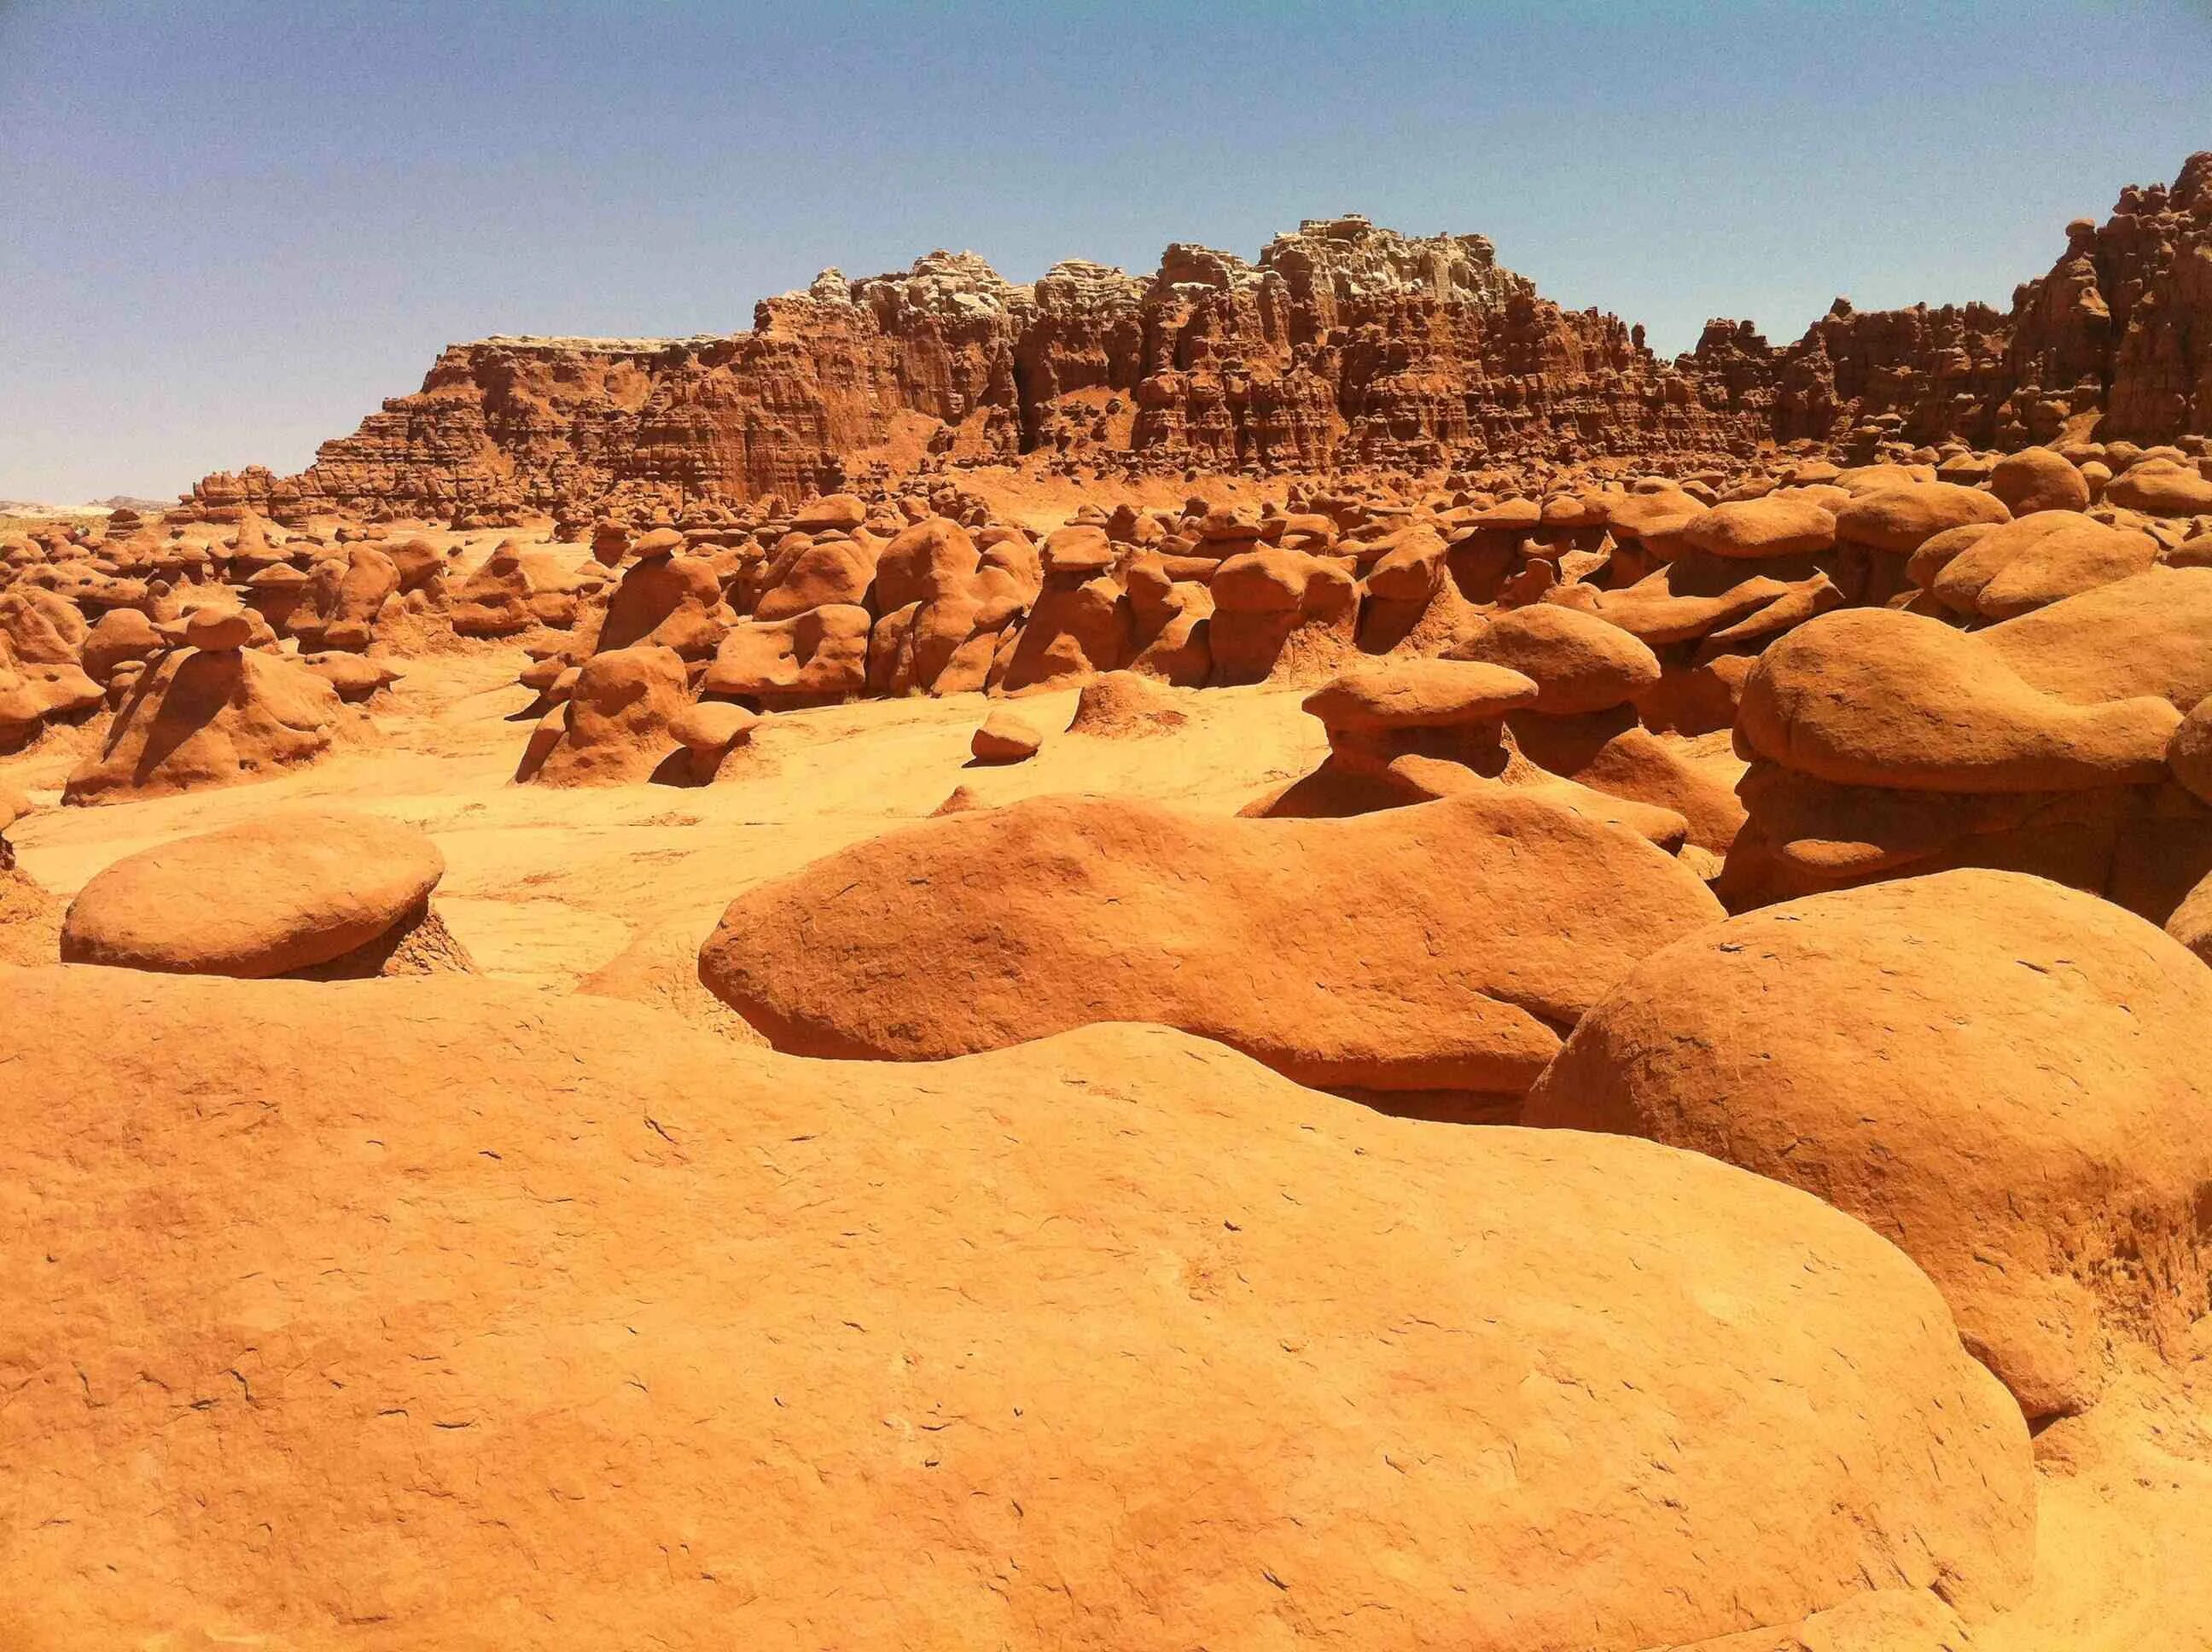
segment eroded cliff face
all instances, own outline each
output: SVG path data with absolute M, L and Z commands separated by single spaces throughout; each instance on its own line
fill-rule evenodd
M 2097 436 L 2154 443 L 2212 428 L 2212 151 L 2191 155 L 2172 185 L 2127 186 L 2101 228 L 2085 217 L 2066 226 L 2067 248 L 2046 275 L 2018 287 L 2008 313 L 1977 304 L 1857 313 L 1842 301 L 1778 361 L 1773 433 L 1781 440 L 1805 438 L 1845 446 L 1892 438 L 1921 444 L 1958 439 L 1982 446 L 2011 447 L 2057 438 L 2071 421 L 2098 415 Z
M 635 490 L 684 498 L 803 497 L 934 452 L 986 462 L 1037 452 L 1121 466 L 1307 470 L 1750 452 L 1763 443 L 1806 440 L 1841 449 L 1960 440 L 1984 446 L 2048 440 L 2085 415 L 2103 414 L 2100 434 L 2154 441 L 2212 426 L 2212 153 L 2192 157 L 2172 187 L 2129 188 L 2102 228 L 2078 220 L 2051 273 L 2019 288 L 2008 313 L 1978 304 L 1861 313 L 1841 300 L 1794 345 L 1773 347 L 1747 322 L 1711 322 L 1694 350 L 1665 363 L 1619 318 L 1546 300 L 1479 235 L 1404 236 L 1356 216 L 1311 221 L 1270 242 L 1255 263 L 1201 245 L 1172 244 L 1148 278 L 1087 261 L 1064 262 L 1032 284 L 1010 283 L 973 253 L 932 252 L 903 273 L 854 280 L 828 270 L 809 288 L 760 303 L 750 333 L 667 340 L 495 337 L 446 349 L 416 393 L 390 401 L 294 478 L 256 468 L 206 477 L 187 503 L 220 519 L 251 507 L 284 518 L 325 508 L 494 521 L 528 509 L 576 513 Z

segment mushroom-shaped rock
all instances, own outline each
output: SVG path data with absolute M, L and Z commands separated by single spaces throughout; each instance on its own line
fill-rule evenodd
M 1414 659 L 1362 666 L 1344 673 L 1304 699 L 1303 709 L 1332 730 L 1369 731 L 1407 728 L 1446 728 L 1501 719 L 1507 712 L 1537 702 L 1538 685 L 1524 674 L 1502 666 L 1452 660 Z
M 1042 745 L 1042 736 L 1033 725 L 1007 708 L 994 708 L 973 734 L 970 744 L 971 756 L 980 762 L 996 764 L 1019 762 L 1035 756 Z
M 1043 569 L 1049 574 L 1075 574 L 1088 577 L 1103 573 L 1112 568 L 1117 553 L 1103 526 L 1072 523 L 1047 535 L 1040 550 Z
M 286 630 L 294 614 L 298 611 L 307 598 L 313 582 L 306 573 L 288 564 L 279 563 L 259 570 L 244 582 L 244 594 L 246 604 L 262 615 L 273 630 Z
M 422 921 L 446 864 L 434 841 L 411 825 L 368 814 L 336 811 L 287 811 L 130 854 L 92 877 L 70 906 L 60 938 L 63 961 L 171 973 L 263 978 L 333 963 Z
M 1444 573 L 1448 552 L 1445 542 L 1433 529 L 1424 526 L 1395 536 L 1395 543 L 1368 568 L 1364 580 L 1370 596 L 1383 602 L 1425 605 L 1437 592 Z
M 703 701 L 689 706 L 669 721 L 670 736 L 695 756 L 720 757 L 735 745 L 748 739 L 762 720 L 759 714 L 740 706 L 724 701 Z
M 685 707 L 670 720 L 666 733 L 683 748 L 654 770 L 653 779 L 670 784 L 704 785 L 711 782 L 731 751 L 749 743 L 761 719 L 758 714 L 727 701 L 703 701 Z
M 1879 488 L 1855 497 L 1836 513 L 1836 534 L 1841 539 L 1894 554 L 1909 555 L 1927 539 L 1946 530 L 1978 522 L 2003 523 L 2011 517 L 2004 503 L 1992 494 L 1948 483 L 1929 482 Z
M 1632 634 L 1595 615 L 1553 604 L 1540 604 L 1507 611 L 1480 622 L 1445 651 L 1449 659 L 1482 661 L 1514 671 L 1534 682 L 1537 689 L 1530 708 L 1547 714 L 1570 714 L 1602 710 L 1626 703 L 1660 682 L 1662 665 L 1650 647 Z
M 1979 636 L 1958 632 L 1937 621 L 1895 610 L 1840 610 L 1802 626 L 1769 647 L 1746 679 L 1737 726 L 1739 740 L 1757 754 L 1804 774 L 1841 784 L 1966 793 L 2058 790 L 2154 781 L 2163 777 L 2166 746 L 2180 716 L 2169 703 L 2148 696 L 2083 707 L 2034 689 Z
M 2015 519 L 2046 510 L 2086 511 L 2092 501 L 2087 480 L 2069 459 L 2050 448 L 2033 447 L 2002 457 L 1992 467 L 1990 477 L 1990 492 L 2006 505 Z
M 262 780 L 316 761 L 327 752 L 347 713 L 332 687 L 293 659 L 254 650 L 188 648 L 170 653 L 146 668 L 130 689 L 99 750 L 87 756 L 67 779 L 64 801 L 73 804 L 102 803 Z
M 2148 570 L 2155 561 L 2159 545 L 2148 533 L 2111 526 L 2071 511 L 2045 511 L 1993 527 L 1946 559 L 1925 586 L 1945 608 L 1970 617 L 2006 619 Z
M 1198 537 L 1210 555 L 1223 558 L 1261 539 L 1264 527 L 1256 508 L 1249 504 L 1224 504 L 1208 508 L 1199 524 Z
M 1602 500 L 1606 522 L 1617 538 L 1637 542 L 1663 558 L 1687 546 L 1681 531 L 1707 514 L 1706 504 L 1678 489 L 1669 487 L 1622 495 L 1607 495 Z
M 1899 1242 L 1946 1292 L 1968 1345 L 2006 1382 L 2030 1418 L 2080 1410 L 2100 1391 L 2108 1341 L 2139 1338 L 2170 1352 L 2205 1303 L 2212 1241 L 2203 1219 L 2203 1188 L 2212 1185 L 2212 1082 L 2198 1054 L 2203 1028 L 2212 1023 L 2212 973 L 2143 920 L 2095 897 L 2008 872 L 1960 871 L 1814 896 L 1739 917 L 1646 957 L 1583 1021 L 1527 1101 L 1528 1122 L 1636 1133 L 1702 1151 L 1815 1193 Z
M 1574 1021 L 1635 957 L 1720 915 L 1720 906 L 1692 873 L 1641 839 L 1537 800 L 1504 792 L 1337 820 L 1212 819 L 1119 799 L 1045 798 L 908 829 L 850 848 L 738 896 L 701 953 L 701 979 L 781 1048 L 800 1054 L 927 1060 L 1018 1042 L 1096 1020 L 1158 1020 L 1226 1042 L 1304 1082 L 1388 1091 L 1442 1090 L 1510 1096 L 1526 1088 Z M 1439 902 L 1433 881 L 1438 866 L 1452 868 L 1455 898 Z
M 1355 649 L 1359 604 L 1357 583 L 1340 563 L 1299 550 L 1269 545 L 1231 556 L 1219 565 L 1210 586 L 1215 610 L 1207 635 L 1215 682 L 1224 686 L 1255 683 L 1272 677 L 1310 681 L 1333 673 Z
M 60 1644 L 136 1643 L 252 1603 L 262 1633 L 295 1643 L 328 1635 L 328 1600 L 274 1587 L 253 1542 L 270 1528 L 314 1557 L 327 1598 L 383 1606 L 398 1575 L 459 1583 L 410 1598 L 404 1639 L 441 1647 L 511 1642 L 518 1611 L 556 1640 L 610 1624 L 637 1644 L 728 1641 L 723 1589 L 668 1586 L 669 1534 L 723 1579 L 738 1565 L 769 1643 L 882 1649 L 963 1637 L 1113 1652 L 1169 1624 L 1191 1646 L 1296 1640 L 1318 1611 L 1347 1646 L 1619 1651 L 1735 1637 L 1829 1643 L 1795 1626 L 1901 1604 L 1980 1619 L 2025 1592 L 2033 1566 L 2035 1473 L 2017 1409 L 1960 1349 L 1941 1297 L 1891 1244 L 1796 1190 L 1641 1140 L 1409 1125 L 1299 1090 L 1231 1052 L 1162 1028 L 1098 1027 L 936 1069 L 811 1064 L 742 1049 L 660 1009 L 480 981 L 301 986 L 45 969 L 0 984 L 0 1176 L 40 1264 L 0 1270 L 11 1373 L 0 1452 L 43 1511 L 66 1509 L 70 1540 L 29 1544 L 10 1560 L 10 1598 Z M 562 1501 L 562 1538 L 592 1565 L 549 1569 L 514 1534 L 544 1529 L 549 1486 L 615 1488 Z M 145 1451 L 149 1411 L 190 1398 L 203 1449 Z M 137 1554 L 129 1588 L 83 1588 L 85 1552 Z M 145 1547 L 149 1506 L 194 1510 Z
M 848 531 L 860 527 L 867 518 L 866 506 L 859 498 L 848 493 L 817 497 L 799 507 L 793 516 L 793 526 L 799 531 L 811 534 L 829 531 Z
M 1837 519 L 1817 501 L 1793 494 L 1773 494 L 1753 500 L 1723 502 L 1691 520 L 1680 534 L 1690 547 L 1714 556 L 1734 559 L 1758 559 L 1808 555 L 1826 551 L 1836 543 Z
M 210 653 L 240 649 L 252 640 L 253 623 L 244 611 L 234 609 L 210 607 L 195 610 L 184 623 L 184 640 L 188 646 Z

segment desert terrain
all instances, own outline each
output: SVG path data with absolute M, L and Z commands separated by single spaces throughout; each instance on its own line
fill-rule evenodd
M 1828 314 L 1789 346 L 1729 320 L 1670 363 L 1622 320 L 1544 299 L 1478 235 L 1409 239 L 1354 217 L 1309 221 L 1258 260 L 1178 243 L 1149 276 L 1073 260 L 1019 286 L 964 252 L 764 301 L 751 333 L 676 339 L 490 338 L 459 345 L 301 473 L 216 472 L 169 507 L 10 515 L 0 542 L 0 1647 L 1453 1649 L 1521 1652 L 2192 1652 L 2212 1640 L 2212 211 L 2209 153 L 2081 222 L 2012 304 Z

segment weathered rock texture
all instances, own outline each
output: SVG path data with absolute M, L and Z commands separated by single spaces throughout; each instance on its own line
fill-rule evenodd
M 1221 1040 L 1304 1083 L 1364 1091 L 1516 1095 L 1525 1090 L 1581 1015 L 1646 952 L 1719 918 L 1720 908 L 1691 873 L 1635 837 L 1531 798 L 1504 793 L 1346 820 L 1222 820 L 1116 799 L 1046 798 L 932 822 L 866 842 L 738 896 L 701 952 L 701 980 L 786 1051 L 823 1057 L 928 1060 L 1000 1047 L 1098 1020 L 1159 1021 Z M 1455 899 L 1435 899 L 1437 866 L 1453 868 Z
M 2109 1345 L 2139 1339 L 2170 1355 L 2207 1307 L 2212 1256 L 2205 1190 L 2212 1185 L 2212 1091 L 2191 1031 L 2212 1018 L 2212 972 L 2142 920 L 2097 898 L 2016 873 L 1970 870 L 1813 896 L 1738 918 L 1652 953 L 1586 1017 L 1528 1098 L 1528 1122 L 1650 1135 L 1800 1186 L 1865 1221 L 1910 1253 L 1946 1293 L 1966 1339 L 2034 1418 L 2084 1409 L 2105 1385 Z
M 526 508 L 582 510 L 627 489 L 732 500 L 835 490 L 852 468 L 935 452 L 1000 459 L 1037 450 L 1239 465 L 1423 465 L 1463 459 L 1747 451 L 1762 440 L 2048 440 L 2075 416 L 2104 412 L 2104 436 L 2160 440 L 2212 424 L 2212 152 L 2191 157 L 2173 186 L 2128 187 L 2103 228 L 2078 220 L 2051 272 L 2019 288 L 2008 313 L 1978 304 L 1861 313 L 1842 300 L 1794 346 L 1771 347 L 1750 322 L 1711 321 L 1694 349 L 1667 364 L 1644 345 L 1642 327 L 1544 299 L 1478 235 L 1408 238 L 1356 216 L 1311 221 L 1268 243 L 1255 263 L 1197 245 L 1171 244 L 1148 279 L 1086 261 L 1061 262 L 1033 284 L 1009 283 L 974 253 L 931 252 L 904 273 L 850 281 L 831 269 L 806 289 L 760 302 L 750 332 L 673 339 L 495 337 L 447 348 L 416 394 L 392 400 L 294 478 L 258 469 L 204 478 L 187 503 L 219 518 L 252 508 L 286 517 L 329 506 L 495 519 Z
M 59 968 L 0 975 L 0 1309 L 9 1327 L 0 1426 L 11 1537 L 0 1549 L 0 1643 L 59 1651 L 185 1641 L 296 1646 L 895 1648 L 1226 1646 L 1629 1652 L 1768 1629 L 1757 1645 L 1847 1643 L 1801 1620 L 1827 1613 L 1984 1617 L 2022 1594 L 2033 1564 L 2033 1473 L 2020 1414 L 1961 1349 L 1941 1297 L 1893 1247 L 1806 1194 L 1692 1154 L 1616 1137 L 1414 1126 L 1297 1089 L 1228 1050 L 1160 1028 L 1095 1028 L 936 1068 L 811 1064 L 739 1048 L 643 1007 L 481 982 L 246 983 Z

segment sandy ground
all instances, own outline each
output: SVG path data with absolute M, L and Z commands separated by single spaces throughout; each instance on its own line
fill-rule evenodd
M 710 787 L 562 790 L 514 782 L 533 697 L 514 680 L 526 659 L 518 648 L 489 649 L 404 663 L 408 675 L 377 713 L 374 733 L 310 771 L 265 784 L 108 807 L 41 810 L 11 831 L 24 870 L 64 898 L 122 854 L 291 805 L 338 804 L 415 823 L 433 835 L 449 863 L 437 907 L 483 971 L 556 993 L 580 990 L 659 1002 L 737 1039 L 757 1039 L 696 984 L 696 950 L 735 894 L 838 847 L 927 817 L 963 783 L 987 805 L 1054 791 L 1115 792 L 1225 814 L 1318 762 L 1326 741 L 1294 690 L 1258 689 L 1172 694 L 1189 720 L 1176 731 L 1130 738 L 1066 734 L 1078 695 L 1068 690 L 1014 702 L 1047 737 L 1036 760 L 1005 768 L 970 765 L 967 741 L 990 704 L 980 695 L 859 704 L 776 715 Z M 2034 1597 L 1973 1642 L 1997 1652 L 2192 1652 L 2212 1644 L 2212 1319 L 2174 1365 L 2125 1372 L 2092 1414 L 2051 1425 L 2037 1442 L 2042 1479 L 2040 1576 Z M 64 731 L 0 764 L 0 778 L 52 805 L 89 731 Z
M 967 744 L 991 704 L 981 694 L 827 708 L 775 715 L 707 788 L 561 789 L 514 782 L 535 697 L 514 682 L 526 656 L 507 649 L 406 662 L 407 675 L 377 712 L 374 735 L 309 770 L 269 783 L 106 807 L 42 810 L 11 832 L 24 870 L 64 898 L 108 863 L 149 846 L 292 805 L 340 804 L 407 821 L 432 834 L 448 861 L 437 908 L 485 973 L 567 991 L 613 967 L 600 989 L 678 1002 L 700 991 L 689 977 L 697 946 L 738 892 L 845 845 L 928 816 L 961 784 L 988 805 L 1054 791 L 1116 792 L 1225 814 L 1317 763 L 1327 745 L 1319 725 L 1299 712 L 1297 691 L 1261 689 L 1170 694 L 1189 720 L 1171 734 L 1126 738 L 1062 734 L 1079 698 L 1073 689 L 1014 702 L 1048 738 L 1037 758 L 1014 767 L 973 766 Z M 0 765 L 0 774 L 52 804 L 84 737 L 71 731 Z

